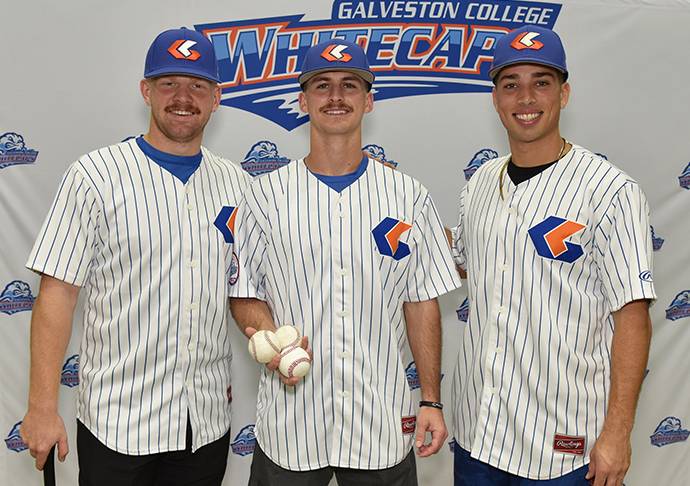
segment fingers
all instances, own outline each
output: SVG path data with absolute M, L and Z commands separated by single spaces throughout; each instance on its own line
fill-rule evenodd
M 251 338 L 257 331 L 258 330 L 252 327 L 246 327 L 244 330 L 244 334 L 249 338 Z
M 64 436 L 59 439 L 59 440 L 57 444 L 58 454 L 58 458 L 60 462 L 64 462 L 65 459 L 69 452 L 69 448 L 67 438 L 68 437 Z

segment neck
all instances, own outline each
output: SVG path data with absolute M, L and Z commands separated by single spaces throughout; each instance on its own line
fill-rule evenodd
M 305 158 L 305 163 L 309 169 L 313 172 L 324 175 L 344 175 L 354 172 L 357 168 L 363 157 L 361 146 L 361 132 L 354 136 L 350 135 L 344 136 L 330 136 L 325 138 L 320 136 L 312 129 L 311 131 L 310 152 Z
M 154 126 L 150 126 L 148 133 L 144 134 L 144 139 L 152 146 L 158 150 L 169 154 L 181 156 L 192 156 L 198 154 L 201 149 L 202 136 L 198 136 L 191 140 L 185 141 L 178 141 L 172 140 L 158 130 Z
M 571 145 L 566 143 L 558 131 L 554 135 L 544 139 L 526 142 L 510 139 L 511 160 L 516 166 L 523 167 L 534 167 L 546 164 L 559 159 L 570 149 Z

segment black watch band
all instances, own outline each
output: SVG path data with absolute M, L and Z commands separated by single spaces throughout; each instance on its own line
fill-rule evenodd
M 443 409 L 443 404 L 439 402 L 429 401 L 428 401 L 423 400 L 419 402 L 419 406 L 422 407 L 430 407 L 435 408 L 441 410 Z

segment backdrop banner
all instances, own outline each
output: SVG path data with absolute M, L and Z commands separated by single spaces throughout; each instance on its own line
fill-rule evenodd
M 4 67 L 0 82 L 0 309 L 0 429 L 5 446 L 0 448 L 0 484 L 40 485 L 43 481 L 18 433 L 27 406 L 31 309 L 38 293 L 39 277 L 23 267 L 66 168 L 84 153 L 146 132 L 149 114 L 139 90 L 147 47 L 162 29 L 185 26 L 209 37 L 219 58 L 223 102 L 207 127 L 204 144 L 257 177 L 305 155 L 308 150 L 308 118 L 298 109 L 296 73 L 308 46 L 334 36 L 364 43 L 376 75 L 374 111 L 365 117 L 363 149 L 421 181 L 430 191 L 445 225 L 456 224 L 459 191 L 483 162 L 508 151 L 506 134 L 493 108 L 488 71 L 495 39 L 528 22 L 557 30 L 565 43 L 573 95 L 561 116 L 561 132 L 568 139 L 606 157 L 640 183 L 650 200 L 655 262 L 654 275 L 658 299 L 651 309 L 654 329 L 652 349 L 633 434 L 633 461 L 625 483 L 630 486 L 687 484 L 690 473 L 690 389 L 686 384 L 690 365 L 690 149 L 690 61 L 690 0 L 565 0 L 561 1 L 445 0 L 309 0 L 246 2 L 222 0 L 188 1 L 114 2 L 36 0 L 6 3 L 0 20 Z M 253 430 L 259 366 L 248 357 L 246 340 L 233 324 L 233 413 L 230 456 L 224 486 L 246 485 L 255 442 Z M 63 365 L 59 407 L 68 429 L 71 451 L 65 463 L 56 463 L 57 485 L 77 485 L 75 397 L 79 381 L 79 349 L 82 315 L 79 310 Z M 450 403 L 450 386 L 468 309 L 465 288 L 441 298 L 444 335 L 442 399 Z M 421 485 L 452 485 L 452 451 L 447 445 L 435 456 L 417 461 Z M 420 393 L 415 365 L 408 353 L 405 364 L 410 387 Z

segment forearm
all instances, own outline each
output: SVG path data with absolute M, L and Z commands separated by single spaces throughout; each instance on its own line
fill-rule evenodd
M 421 302 L 406 302 L 403 307 L 406 323 L 407 336 L 419 376 L 422 400 L 435 401 L 440 401 L 440 376 L 442 343 L 440 310 L 436 298 Z
M 61 366 L 71 334 L 72 320 L 79 289 L 73 286 L 49 277 L 43 276 L 41 282 L 40 291 L 33 308 L 31 320 L 30 353 L 31 357 L 30 364 L 29 410 L 38 410 L 52 412 L 57 412 Z
M 275 331 L 276 327 L 272 315 L 270 308 L 266 302 L 258 299 L 250 298 L 230 298 L 230 307 L 232 315 L 238 326 L 244 333 L 246 329 L 250 327 L 259 330 L 268 330 Z
M 633 425 L 638 398 L 647 363 L 652 331 L 648 308 L 648 301 L 632 301 L 614 314 L 614 330 L 611 354 L 611 384 L 608 408 L 603 430 L 621 432 L 630 434 Z

